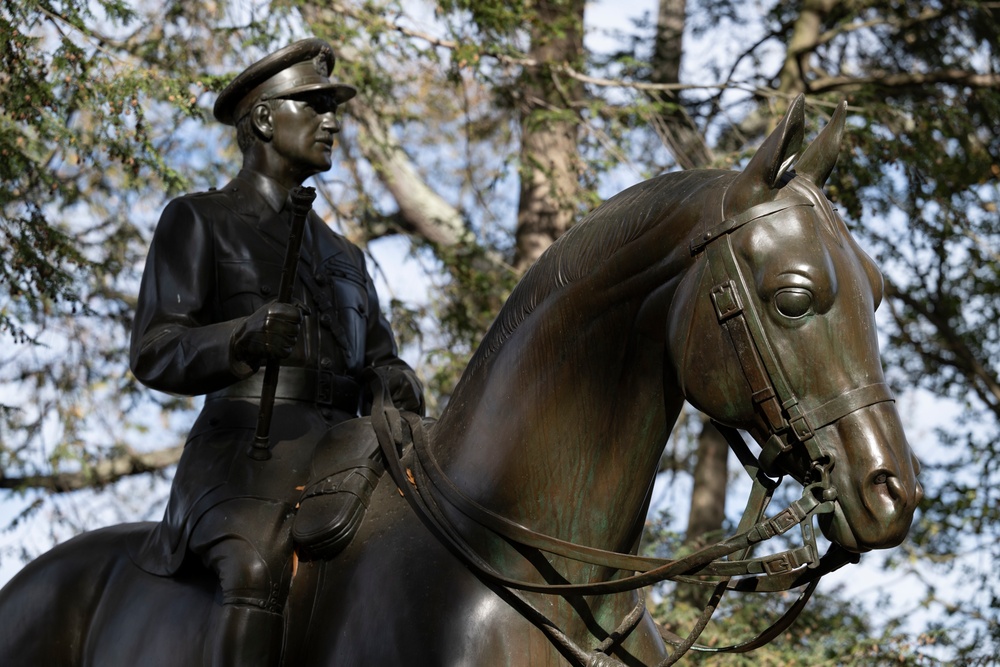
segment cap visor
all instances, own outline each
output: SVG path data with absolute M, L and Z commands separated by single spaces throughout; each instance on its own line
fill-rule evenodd
M 354 87 L 344 84 L 337 83 L 321 84 L 314 83 L 300 86 L 285 90 L 274 96 L 277 98 L 297 98 L 305 96 L 309 93 L 320 91 L 329 92 L 333 94 L 338 104 L 341 104 L 355 97 L 357 92 Z

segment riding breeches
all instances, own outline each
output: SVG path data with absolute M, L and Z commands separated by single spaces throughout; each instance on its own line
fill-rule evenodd
M 189 544 L 190 551 L 199 556 L 202 562 L 218 576 L 222 590 L 224 604 L 243 604 L 281 614 L 291 581 L 293 554 L 291 527 L 294 510 L 287 503 L 251 498 L 234 498 L 226 501 L 205 512 L 192 532 Z

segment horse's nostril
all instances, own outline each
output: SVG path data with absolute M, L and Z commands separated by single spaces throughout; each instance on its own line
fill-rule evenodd
M 904 486 L 901 480 L 894 476 L 887 476 L 884 474 L 879 476 L 884 478 L 884 482 L 887 486 L 890 497 L 895 501 L 905 503 L 908 495 Z
M 888 477 L 887 473 L 880 473 L 874 478 L 873 483 L 877 485 L 886 484 Z

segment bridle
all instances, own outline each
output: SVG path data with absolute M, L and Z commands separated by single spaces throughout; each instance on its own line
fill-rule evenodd
M 730 236 L 731 232 L 760 219 L 794 207 L 815 205 L 809 199 L 797 194 L 780 200 L 759 204 L 716 225 L 690 244 L 692 255 L 705 254 L 712 281 L 710 296 L 720 325 L 727 331 L 752 392 L 754 406 L 769 428 L 758 459 L 735 428 L 716 423 L 754 483 L 735 535 L 675 560 L 613 552 L 577 544 L 537 532 L 497 514 L 467 496 L 451 482 L 429 450 L 424 425 L 418 416 L 399 412 L 392 404 L 387 382 L 377 370 L 368 369 L 373 395 L 372 421 L 389 471 L 401 493 L 435 537 L 475 574 L 550 638 L 563 654 L 582 667 L 622 664 L 608 653 L 637 626 L 645 611 L 642 595 L 633 611 L 595 648 L 587 652 L 544 615 L 522 594 L 603 595 L 633 591 L 666 580 L 713 586 L 712 596 L 688 637 L 682 638 L 660 627 L 661 637 L 676 648 L 658 667 L 672 665 L 690 649 L 718 652 L 745 652 L 764 645 L 783 632 L 795 620 L 823 575 L 858 560 L 858 556 L 835 544 L 820 558 L 816 544 L 813 516 L 834 512 L 837 493 L 829 478 L 830 462 L 815 439 L 816 431 L 855 411 L 893 398 L 884 382 L 863 386 L 811 410 L 803 411 L 769 342 L 735 254 Z M 552 584 L 513 579 L 498 571 L 467 542 L 441 505 L 447 505 L 505 541 L 579 562 L 636 574 L 600 582 Z M 766 592 L 782 591 L 805 586 L 798 599 L 780 619 L 753 639 L 727 647 L 700 647 L 695 643 L 727 590 Z M 798 446 L 804 447 L 812 467 L 801 497 L 769 519 L 763 515 L 782 477 L 769 476 L 778 457 Z M 801 527 L 803 546 L 760 557 L 749 556 L 755 546 L 797 527 Z M 413 454 L 407 467 L 399 456 L 404 445 L 412 442 Z
M 894 400 L 886 383 L 874 383 L 851 390 L 809 411 L 803 411 L 799 400 L 791 386 L 764 329 L 733 247 L 731 232 L 755 221 L 794 207 L 815 206 L 811 200 L 802 195 L 794 194 L 783 199 L 760 204 L 729 218 L 691 242 L 691 255 L 705 254 L 712 282 L 710 295 L 718 321 L 728 334 L 750 389 L 755 410 L 762 416 L 768 428 L 768 436 L 761 446 L 760 462 L 766 472 L 773 475 L 777 458 L 800 444 L 804 448 L 814 466 L 825 458 L 814 437 L 817 430 L 832 423 L 853 412 L 876 403 Z

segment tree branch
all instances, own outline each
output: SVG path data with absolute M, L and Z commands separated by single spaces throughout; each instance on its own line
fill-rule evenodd
M 864 21 L 858 21 L 843 24 L 827 31 L 818 36 L 813 44 L 804 47 L 810 51 L 831 41 L 841 35 L 868 28 L 873 28 L 877 26 L 888 26 L 898 29 L 907 29 L 919 23 L 929 21 L 942 15 L 942 11 L 929 8 L 924 8 L 918 16 L 905 20 L 899 20 L 889 17 L 878 17 Z
M 989 409 L 1000 418 L 1000 379 L 982 363 L 979 356 L 966 343 L 962 337 L 946 319 L 940 316 L 928 302 L 914 298 L 909 292 L 899 289 L 891 280 L 885 279 L 886 295 L 900 301 L 933 326 L 936 333 L 941 339 L 940 347 L 951 352 L 953 358 L 947 358 L 942 355 L 930 353 L 911 337 L 907 335 L 910 342 L 922 359 L 942 367 L 950 367 L 963 376 L 970 387 Z M 905 331 L 904 323 L 896 316 L 901 329 Z
M 948 69 L 924 73 L 897 73 L 855 77 L 845 76 L 824 77 L 809 82 L 809 91 L 816 94 L 837 90 L 842 91 L 855 91 L 867 86 L 886 89 L 898 89 L 943 83 L 980 88 L 1000 88 L 1000 74 L 981 74 L 961 69 Z
M 569 65 L 556 63 L 544 63 L 551 71 L 583 83 L 603 87 L 628 88 L 643 91 L 715 90 L 729 88 L 744 88 L 755 92 L 757 87 L 745 86 L 728 81 L 715 84 L 704 84 L 654 83 L 642 81 L 628 81 L 592 76 L 581 73 Z M 328 7 L 333 11 L 367 24 L 378 23 L 380 28 L 392 30 L 406 36 L 422 40 L 433 46 L 455 51 L 464 45 L 457 42 L 407 27 L 355 9 L 333 1 Z M 490 49 L 479 49 L 478 56 L 491 58 L 503 64 L 528 68 L 539 68 L 544 65 L 536 59 L 519 55 L 512 55 L 502 51 Z
M 31 475 L 20 477 L 0 476 L 0 489 L 24 490 L 29 489 L 38 489 L 61 493 L 104 487 L 125 477 L 161 471 L 177 462 L 183 450 L 183 445 L 177 446 L 146 453 L 127 452 L 121 456 L 101 461 L 78 472 L 66 473 L 56 473 L 49 475 Z
M 364 127 L 364 131 L 358 133 L 358 146 L 365 158 L 373 165 L 382 182 L 392 195 L 399 207 L 400 215 L 406 226 L 431 243 L 447 246 L 470 241 L 472 236 L 458 210 L 433 191 L 419 175 L 413 163 L 373 110 L 357 97 L 351 106 L 351 113 Z

